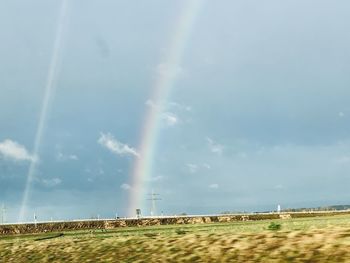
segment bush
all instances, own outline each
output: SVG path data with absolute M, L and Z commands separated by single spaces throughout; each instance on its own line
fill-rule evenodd
M 271 222 L 268 227 L 268 230 L 271 230 L 276 231 L 281 229 L 281 224 L 275 223 L 276 222 Z
M 176 229 L 175 232 L 179 235 L 183 235 L 187 233 L 187 231 L 180 229 Z

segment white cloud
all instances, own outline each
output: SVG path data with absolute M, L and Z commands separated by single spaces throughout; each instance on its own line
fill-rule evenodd
M 173 108 L 179 110 L 186 111 L 190 112 L 188 111 L 192 111 L 192 107 L 180 104 L 180 103 L 175 102 L 171 102 L 169 103 L 168 104 L 169 108 Z
M 58 154 L 57 152 L 56 159 L 56 160 L 61 161 L 65 160 L 64 159 L 64 157 L 63 153 L 59 152 Z
M 168 105 L 166 105 L 162 106 L 158 104 L 151 100 L 147 100 L 144 104 L 154 109 L 159 112 L 160 112 L 160 117 L 163 122 L 168 126 L 173 126 L 179 123 L 179 119 L 177 115 L 175 113 L 167 111 L 168 112 L 162 112 L 162 108 L 167 108 Z
M 161 105 L 156 103 L 152 100 L 150 99 L 145 102 L 145 105 L 155 108 L 159 110 L 160 110 L 162 105 L 163 108 L 170 109 L 176 111 L 192 111 L 192 107 L 181 104 L 177 102 L 171 101 L 173 102 L 163 102 L 165 103 Z
M 207 140 L 208 146 L 211 152 L 216 154 L 221 155 L 223 153 L 224 147 L 224 146 L 217 143 L 212 140 L 211 138 L 207 137 Z
M 156 103 L 149 99 L 149 100 L 146 101 L 145 104 L 147 106 L 155 108 L 159 108 L 158 104 L 157 106 Z
M 178 122 L 178 117 L 174 114 L 170 112 L 164 112 L 161 117 L 168 126 L 173 126 L 177 124 Z
M 71 154 L 73 155 L 69 155 L 68 158 L 71 160 L 78 160 L 79 159 L 77 155 Z
M 37 157 L 29 153 L 27 149 L 22 145 L 16 142 L 9 139 L 6 140 L 0 143 L 0 155 L 4 156 L 6 158 L 11 159 L 17 161 L 33 161 L 31 162 L 37 161 Z
M 125 183 L 121 185 L 120 188 L 126 191 L 130 190 L 131 188 L 132 187 L 128 184 Z
M 43 184 L 47 187 L 53 187 L 61 184 L 62 182 L 63 181 L 59 178 L 53 178 L 51 179 L 43 179 L 41 180 L 42 184 Z
M 210 168 L 212 167 L 208 164 L 207 163 L 199 164 L 187 163 L 189 164 L 186 164 L 187 169 L 189 173 L 193 174 L 198 173 L 201 169 L 201 171 L 206 170 L 212 169 Z
M 189 164 L 186 165 L 190 173 L 194 174 L 195 173 L 198 171 L 198 165 L 189 163 Z
M 343 112 L 339 112 L 338 115 L 340 118 L 344 117 L 345 115 L 345 113 Z
M 124 155 L 131 155 L 136 157 L 140 157 L 140 155 L 135 149 L 131 147 L 126 144 L 124 144 L 115 139 L 110 133 L 104 134 L 105 133 L 101 133 L 101 135 L 99 139 L 98 138 L 98 143 L 100 144 L 109 150 L 113 153 L 123 156 Z
M 285 189 L 284 188 L 284 186 L 280 184 L 278 184 L 274 186 L 274 189 L 279 190 Z
M 215 183 L 213 184 L 211 184 L 210 183 L 209 188 L 214 189 L 218 189 L 219 187 L 219 185 Z
M 60 161 L 64 161 L 68 160 L 77 161 L 79 159 L 77 155 L 74 154 L 66 155 L 61 152 L 58 152 L 56 156 L 56 160 Z
M 211 166 L 209 164 L 205 163 L 204 162 L 203 167 L 207 169 L 211 169 Z

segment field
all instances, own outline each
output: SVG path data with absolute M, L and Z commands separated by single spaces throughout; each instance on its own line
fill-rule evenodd
M 350 215 L 340 215 L 338 216 L 277 220 L 273 220 L 185 225 L 177 225 L 123 228 L 107 230 L 82 231 L 13 236 L 0 236 L 0 262 L 350 262 Z

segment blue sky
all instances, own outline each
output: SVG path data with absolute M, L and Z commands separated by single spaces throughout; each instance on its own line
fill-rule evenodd
M 276 209 L 278 203 L 282 208 L 336 204 L 349 204 L 350 162 L 350 104 L 349 73 L 350 47 L 348 1 L 256 1 L 223 1 L 203 1 L 186 44 L 183 58 L 177 66 L 178 72 L 174 85 L 163 112 L 154 160 L 155 167 L 145 187 L 148 193 L 153 188 L 163 198 L 158 203 L 158 210 L 168 214 L 182 213 L 215 213 L 223 211 L 258 211 Z M 4 0 L 0 5 L 0 203 L 6 203 L 8 221 L 17 221 L 29 168 L 32 162 L 36 163 L 25 220 L 30 220 L 34 211 L 40 220 L 86 218 L 94 216 L 109 217 L 126 214 L 130 186 L 130 175 L 139 151 L 143 119 L 148 108 L 153 106 L 150 101 L 155 79 L 169 52 L 169 44 L 187 1 L 121 1 L 103 0 L 69 1 L 63 30 L 53 94 L 48 110 L 39 151 L 35 154 L 35 142 L 56 35 L 62 0 L 35 1 Z M 150 204 L 145 203 L 144 214 L 149 214 Z

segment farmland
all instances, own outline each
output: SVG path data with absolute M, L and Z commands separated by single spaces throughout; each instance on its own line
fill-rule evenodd
M 0 236 L 0 256 L 1 262 L 350 262 L 350 215 L 336 215 L 332 216 L 251 221 L 219 223 L 171 225 L 160 225 L 152 226 L 72 231 L 62 231 L 58 233 L 49 233 L 18 235 L 6 235 Z M 275 228 L 270 226 L 279 226 Z

